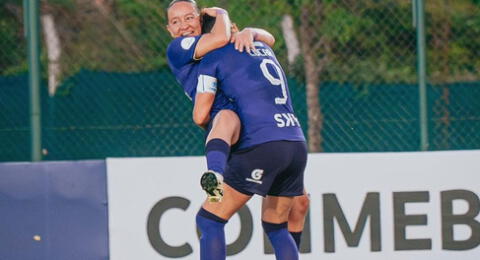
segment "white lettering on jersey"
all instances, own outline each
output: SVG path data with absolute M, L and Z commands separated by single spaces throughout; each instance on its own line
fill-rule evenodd
M 287 128 L 289 126 L 294 126 L 294 121 L 293 121 L 291 116 L 290 115 L 292 114 L 282 113 L 282 115 L 286 120 L 286 124 Z
M 300 123 L 297 117 L 296 118 L 294 114 L 290 114 L 290 115 L 295 122 L 294 124 L 297 124 L 295 125 L 300 126 Z
M 277 127 L 284 128 L 282 127 L 287 127 L 300 126 L 299 120 L 298 120 L 294 114 L 290 113 L 278 113 L 274 115 L 274 119 L 277 123 Z
M 280 127 L 281 128 L 285 126 L 285 122 L 282 119 L 282 115 L 280 114 L 276 114 L 275 113 L 274 118 L 277 123 L 277 127 Z
M 195 38 L 193 37 L 186 37 L 188 38 L 184 38 L 181 42 L 181 47 L 186 50 L 190 49 L 194 42 L 195 42 Z
M 272 52 L 268 49 L 251 49 L 249 53 L 250 56 L 268 56 L 272 57 L 274 56 Z

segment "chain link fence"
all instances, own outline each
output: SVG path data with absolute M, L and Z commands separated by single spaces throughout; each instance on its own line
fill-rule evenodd
M 41 4 L 42 118 L 42 145 L 44 160 L 86 159 L 131 156 L 178 156 L 203 154 L 203 132 L 191 120 L 192 106 L 166 65 L 166 47 L 171 39 L 166 29 L 165 8 L 170 1 L 146 0 L 42 0 Z M 416 36 L 411 0 L 360 1 L 348 0 L 295 0 L 281 1 L 265 0 L 199 1 L 199 6 L 221 6 L 228 10 L 231 18 L 239 27 L 261 27 L 271 32 L 276 38 L 275 51 L 287 74 L 295 108 L 309 141 L 309 148 L 313 152 L 416 151 L 420 149 L 420 131 Z M 427 52 L 429 150 L 480 149 L 480 0 L 427 0 L 425 5 Z M 21 0 L 0 0 L 0 161 L 26 161 L 30 159 L 30 148 L 27 63 Z

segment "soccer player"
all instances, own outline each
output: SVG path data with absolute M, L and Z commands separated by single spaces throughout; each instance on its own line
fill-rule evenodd
M 200 63 L 198 85 L 205 89 L 217 87 L 236 105 L 236 111 L 242 123 L 242 128 L 237 150 L 232 152 L 224 177 L 224 199 L 218 203 L 205 202 L 197 215 L 197 224 L 202 233 L 200 244 L 202 259 L 225 259 L 221 252 L 225 251 L 224 225 L 232 215 L 238 211 L 255 193 L 264 197 L 262 208 L 262 224 L 274 248 L 277 259 L 298 259 L 298 251 L 294 240 L 288 231 L 287 224 L 295 196 L 304 195 L 303 176 L 307 158 L 307 150 L 304 136 L 293 110 L 287 83 L 284 73 L 273 52 L 267 44 L 256 41 L 255 48 L 248 52 L 238 52 L 232 43 L 206 54 Z M 215 93 L 197 93 L 194 111 L 200 106 L 208 106 L 214 103 Z M 206 112 L 203 117 L 209 117 Z
M 169 65 L 188 96 L 194 103 L 197 93 L 215 93 L 216 87 L 202 88 L 197 87 L 197 75 L 198 61 L 207 53 L 212 50 L 223 46 L 231 40 L 235 42 L 240 51 L 253 49 L 253 40 L 261 40 L 273 45 L 274 40 L 273 36 L 264 30 L 253 28 L 246 29 L 232 37 L 230 30 L 231 26 L 227 11 L 216 7 L 203 9 L 201 12 L 216 18 L 211 32 L 201 34 L 200 14 L 194 0 L 173 0 L 167 10 L 168 22 L 167 29 L 174 39 L 168 46 L 167 53 Z M 202 186 L 206 191 L 210 201 L 218 201 L 222 198 L 221 180 L 230 151 L 230 146 L 237 141 L 240 131 L 240 122 L 237 115 L 233 112 L 234 108 L 232 103 L 219 91 L 215 97 L 215 102 L 212 108 L 207 111 L 194 110 L 193 117 L 196 124 L 209 130 L 205 149 L 208 171 L 202 179 Z M 200 120 L 195 115 L 199 113 L 209 115 Z
M 200 36 L 201 28 L 198 9 L 195 2 L 190 0 L 175 0 L 170 3 L 167 11 L 168 17 L 168 24 L 167 29 L 175 40 L 170 44 L 168 49 L 169 63 L 178 80 L 184 88 L 185 92 L 190 99 L 195 100 L 197 79 L 196 74 L 198 59 L 210 51 L 227 43 L 229 24 L 228 14 L 223 10 L 218 8 L 206 8 L 201 11 L 215 17 L 220 16 L 215 22 L 213 31 Z M 207 169 L 212 169 L 220 173 L 224 171 L 230 145 L 235 143 L 238 138 L 240 126 L 240 122 L 236 114 L 231 109 L 235 109 L 220 91 L 218 91 L 211 112 L 209 107 L 206 111 L 198 110 L 194 111 L 194 122 L 205 127 L 211 118 L 215 118 L 210 125 L 211 129 L 206 142 Z M 254 49 L 253 40 L 261 40 L 271 45 L 275 42 L 272 35 L 261 29 L 247 28 L 233 35 L 230 40 L 235 43 L 236 48 L 240 51 Z M 290 212 L 288 227 L 299 246 L 300 238 L 309 201 L 306 195 L 295 198 L 294 209 Z M 221 197 L 221 187 L 216 186 L 210 199 L 217 200 Z M 197 116 L 210 111 L 209 117 Z M 212 91 L 201 88 L 200 92 L 205 91 Z M 197 108 L 206 106 L 196 106 Z

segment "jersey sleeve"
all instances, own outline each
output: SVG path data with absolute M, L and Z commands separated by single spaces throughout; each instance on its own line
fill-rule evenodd
M 219 50 L 214 50 L 213 52 L 209 53 L 202 58 L 201 62 L 199 62 L 198 69 L 197 87 L 196 89 L 197 93 L 210 93 L 215 94 L 217 91 L 217 86 L 219 86 L 218 81 L 219 81 L 219 77 L 217 68 L 219 63 Z
M 173 71 L 178 71 L 184 66 L 194 61 L 195 48 L 201 36 L 197 36 L 195 37 L 180 37 L 173 40 L 169 45 L 167 49 L 167 59 L 170 66 Z

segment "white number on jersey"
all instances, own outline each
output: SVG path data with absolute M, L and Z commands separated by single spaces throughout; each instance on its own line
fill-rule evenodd
M 276 97 L 275 99 L 275 103 L 280 105 L 288 103 L 287 102 L 287 92 L 285 80 L 283 79 L 283 75 L 280 67 L 273 61 L 269 59 L 264 59 L 260 65 L 260 67 L 264 76 L 268 79 L 271 84 L 275 86 L 281 86 L 282 92 L 282 97 Z M 267 64 L 271 64 L 279 76 L 279 78 L 276 78 L 268 72 Z

